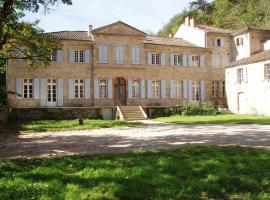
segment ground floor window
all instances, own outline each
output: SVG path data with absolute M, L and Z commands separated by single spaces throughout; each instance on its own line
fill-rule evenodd
M 175 88 L 175 97 L 178 98 L 182 98 L 183 85 L 183 81 L 175 81 L 175 86 L 174 84 Z
M 75 80 L 75 98 L 79 99 L 84 98 L 84 80 Z
M 132 98 L 139 98 L 140 96 L 140 89 L 139 91 L 140 88 L 139 83 L 136 79 L 135 81 L 132 81 Z
M 268 65 L 265 65 L 265 76 L 266 80 L 270 80 L 270 64 L 266 64 Z
M 212 97 L 214 97 L 215 98 L 220 96 L 220 89 L 219 91 L 220 87 L 220 82 L 218 81 L 212 81 Z
M 100 98 L 108 98 L 108 84 L 106 80 L 100 80 L 99 83 L 99 92 Z
M 161 89 L 160 85 L 160 81 L 155 80 L 153 81 L 152 82 L 152 97 L 155 98 L 160 98 L 160 89 Z
M 244 82 L 244 77 L 242 76 L 244 76 L 243 72 L 243 68 L 239 68 L 238 70 L 237 68 L 237 82 L 240 83 L 240 84 Z
M 23 98 L 26 99 L 32 99 L 33 97 L 33 79 L 24 79 L 23 82 Z
M 226 88 L 225 81 L 223 81 L 222 84 L 222 93 L 223 97 L 226 97 Z
M 195 101 L 199 101 L 200 99 L 200 92 L 199 81 L 194 81 L 192 84 L 192 100 Z
M 48 102 L 56 102 L 57 98 L 56 89 L 56 79 L 48 79 L 47 83 L 48 91 Z

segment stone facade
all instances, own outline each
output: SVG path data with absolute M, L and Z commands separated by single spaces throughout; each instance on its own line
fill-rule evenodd
M 223 85 L 219 84 L 219 96 L 212 96 L 212 85 L 213 81 L 225 82 L 224 67 L 213 67 L 213 49 L 227 56 L 230 49 L 227 45 L 228 35 L 223 35 L 226 46 L 209 48 L 198 46 L 179 38 L 169 38 L 149 36 L 135 28 L 121 22 L 118 22 L 110 25 L 86 32 L 51 33 L 62 41 L 63 47 L 56 56 L 56 61 L 52 62 L 50 66 L 43 68 L 31 69 L 25 63 L 15 60 L 8 64 L 7 77 L 8 91 L 15 91 L 21 95 L 8 95 L 8 104 L 14 108 L 66 107 L 100 107 L 124 105 L 133 106 L 137 105 L 146 106 L 173 106 L 188 101 L 195 101 L 201 103 L 209 101 L 221 106 L 226 105 L 226 100 Z M 82 80 L 82 86 L 76 90 L 76 80 Z M 138 83 L 138 88 L 132 85 L 135 79 Z M 176 88 L 176 81 L 181 81 L 181 86 Z M 25 79 L 31 79 L 31 84 L 24 83 Z M 83 54 L 82 62 L 74 62 L 80 60 L 80 53 Z M 173 55 L 180 55 L 179 59 Z M 105 84 L 102 90 L 103 79 Z M 136 47 L 139 52 L 134 52 Z M 137 62 L 133 62 L 135 56 Z M 28 85 L 31 85 L 30 92 Z M 215 37 L 214 33 L 211 37 Z

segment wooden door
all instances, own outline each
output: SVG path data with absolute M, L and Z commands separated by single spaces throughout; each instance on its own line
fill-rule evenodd
M 115 79 L 114 83 L 115 99 L 116 105 L 121 106 L 125 106 L 126 104 L 126 83 L 125 79 L 121 78 L 116 78 L 118 79 Z

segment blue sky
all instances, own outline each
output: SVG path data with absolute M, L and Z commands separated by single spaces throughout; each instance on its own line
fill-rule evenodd
M 171 17 L 180 12 L 185 8 L 187 8 L 189 3 L 192 0 L 137 0 L 133 1 L 125 0 L 73 0 L 73 6 L 60 5 L 54 8 L 45 17 L 42 13 L 36 14 L 32 14 L 28 13 L 24 19 L 27 21 L 40 20 L 40 27 L 47 32 L 51 31 L 72 30 L 87 30 L 88 25 L 92 24 L 95 28 L 112 23 L 119 20 L 129 24 L 143 31 L 152 30 L 150 31 L 156 32 L 162 28 L 167 23 Z

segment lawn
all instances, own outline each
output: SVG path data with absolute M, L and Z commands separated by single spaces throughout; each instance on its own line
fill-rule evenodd
M 0 124 L 0 133 L 22 132 L 40 132 L 57 131 L 78 130 L 93 129 L 102 128 L 121 127 L 123 126 L 128 127 L 132 127 L 142 124 L 138 122 L 116 121 L 118 120 L 93 120 L 85 119 L 83 125 L 79 125 L 78 119 L 74 120 L 52 120 L 20 121 L 10 121 L 5 124 L 2 127 Z
M 270 125 L 270 117 L 259 116 L 243 115 L 237 115 L 230 114 L 226 115 L 208 116 L 189 116 L 175 115 L 173 116 L 156 118 L 155 121 L 168 122 L 182 124 L 255 124 L 266 125 Z
M 19 199 L 67 199 L 71 200 L 84 199 L 121 199 L 125 200 L 146 199 L 221 199 L 270 199 L 270 152 L 265 150 L 248 148 L 236 147 L 196 146 L 186 146 L 182 148 L 171 150 L 159 150 L 132 152 L 123 154 L 75 157 L 48 158 L 29 160 L 0 160 L 0 199 L 10 200 Z

